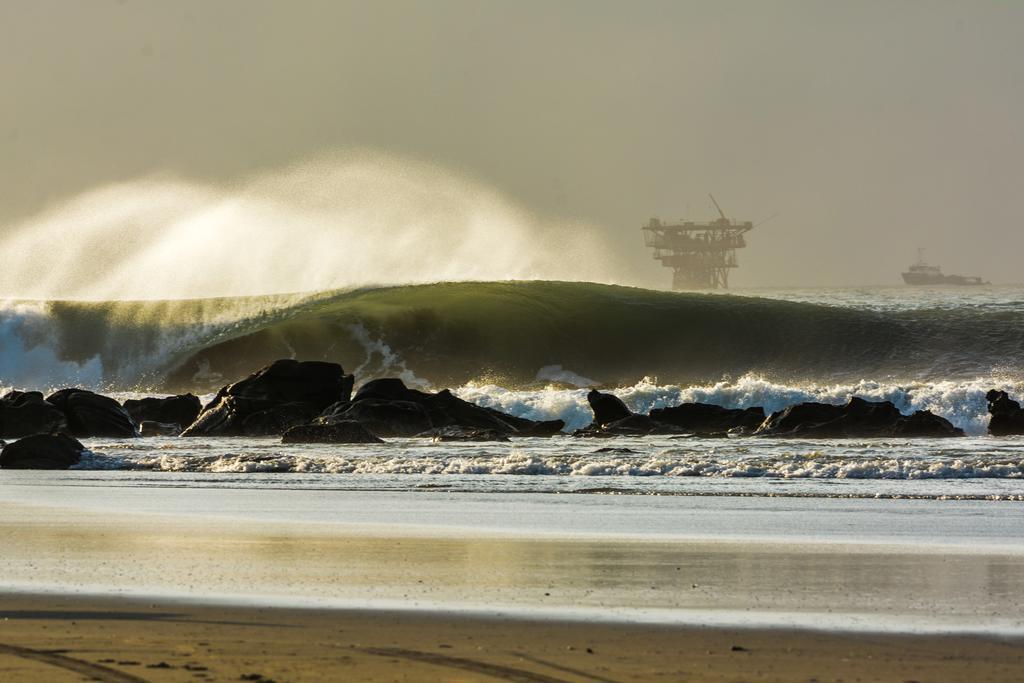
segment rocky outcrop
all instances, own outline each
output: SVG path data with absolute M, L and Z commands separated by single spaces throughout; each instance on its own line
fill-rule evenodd
M 71 434 L 79 438 L 99 437 L 122 438 L 129 438 L 138 436 L 135 425 L 128 413 L 116 400 L 90 391 L 76 388 L 66 388 L 47 396 L 46 401 L 61 410 L 64 414 Z
M 633 415 L 621 399 L 614 395 L 600 392 L 592 389 L 587 395 L 587 399 L 594 414 L 594 424 L 599 427 L 627 418 Z
M 927 437 L 948 437 L 963 436 L 963 431 L 955 427 L 948 421 L 927 411 L 918 411 L 909 416 L 903 415 L 890 401 L 872 402 L 854 396 L 844 405 L 805 403 L 791 406 L 768 417 L 756 431 L 755 436 L 811 438 Z
M 334 411 L 322 416 L 315 421 L 319 424 L 332 424 L 348 421 L 354 421 L 361 424 L 374 434 L 384 437 L 410 437 L 418 435 L 433 428 L 433 423 L 427 410 L 421 404 L 403 400 L 387 400 L 370 398 L 356 401 L 336 407 Z
M 448 427 L 485 432 L 489 431 L 506 436 L 550 436 L 564 429 L 564 422 L 560 420 L 538 422 L 510 415 L 460 399 L 448 390 L 431 393 L 408 388 L 399 378 L 386 378 L 367 382 L 356 393 L 351 402 L 340 402 L 329 407 L 315 422 L 321 424 L 330 424 L 338 421 L 353 420 L 361 423 L 377 436 L 394 437 L 428 436 Z
M 347 402 L 352 392 L 353 376 L 345 375 L 341 366 L 334 363 L 285 359 L 277 361 L 240 381 L 222 388 L 192 424 L 183 432 L 181 436 L 238 436 L 279 435 L 291 427 L 308 421 L 332 404 Z
M 241 424 L 242 433 L 247 436 L 278 436 L 284 434 L 289 428 L 310 423 L 320 413 L 320 407 L 314 404 L 301 402 L 291 402 L 264 409 L 248 415 L 243 418 Z
M 296 426 L 289 429 L 282 436 L 282 443 L 349 443 L 354 444 L 385 443 L 382 439 L 376 436 L 359 423 L 354 421 L 338 421 L 331 424 L 315 424 Z
M 711 404 L 697 403 L 685 403 L 677 406 L 650 410 L 649 417 L 656 422 L 673 425 L 688 433 L 699 435 L 721 434 L 730 432 L 745 434 L 754 432 L 766 418 L 763 408 L 755 407 L 744 409 L 731 409 Z
M 65 434 L 36 434 L 4 445 L 0 454 L 0 469 L 66 469 L 78 463 L 85 448 L 79 441 Z
M 591 437 L 674 435 L 724 436 L 730 433 L 748 434 L 754 431 L 765 419 L 763 408 L 730 409 L 708 404 L 690 403 L 672 407 L 651 410 L 648 415 L 635 414 L 630 411 L 623 401 L 614 395 L 592 390 L 586 395 L 594 415 L 592 424 L 574 433 L 574 436 Z
M 987 393 L 986 398 L 988 402 L 988 411 L 991 416 L 988 428 L 988 433 L 994 436 L 1019 435 L 1024 434 L 1024 412 L 1018 402 L 1011 399 L 1005 391 L 992 390 Z
M 221 390 L 221 394 L 237 398 L 274 405 L 289 403 L 308 403 L 319 406 L 320 410 L 331 404 L 349 399 L 355 378 L 345 374 L 340 364 L 318 361 L 298 361 L 291 359 L 282 359 Z
M 163 397 L 150 397 L 139 399 L 130 399 L 123 402 L 122 406 L 136 424 L 141 426 L 143 422 L 148 421 L 167 424 L 190 425 L 195 421 L 202 409 L 202 404 L 199 398 L 192 394 Z
M 0 436 L 7 438 L 17 438 L 37 434 L 47 434 L 68 430 L 68 423 L 63 411 L 45 400 L 41 392 L 30 392 L 10 391 L 0 399 Z

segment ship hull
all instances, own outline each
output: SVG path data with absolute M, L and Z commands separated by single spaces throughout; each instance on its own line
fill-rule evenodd
M 902 274 L 904 282 L 908 285 L 918 286 L 939 285 L 978 286 L 989 284 L 976 277 L 970 277 L 958 275 L 950 275 L 938 274 L 940 275 L 906 272 Z

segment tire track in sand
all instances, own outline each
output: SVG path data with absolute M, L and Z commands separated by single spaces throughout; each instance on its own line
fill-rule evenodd
M 87 676 L 102 683 L 148 683 L 145 679 L 107 667 L 77 659 L 60 654 L 18 646 L 0 643 L 0 655 L 9 655 L 47 664 Z
M 462 658 L 427 652 L 397 648 L 358 648 L 361 652 L 383 657 L 391 657 L 426 663 L 473 672 L 516 683 L 571 683 L 564 679 L 556 678 L 542 674 L 516 668 L 482 662 L 477 660 Z

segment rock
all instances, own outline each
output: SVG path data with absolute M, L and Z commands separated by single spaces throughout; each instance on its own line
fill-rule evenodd
M 309 403 L 315 405 L 319 411 L 336 402 L 350 399 L 354 377 L 346 375 L 339 364 L 319 361 L 298 361 L 290 359 L 276 361 L 240 381 L 228 386 L 224 391 L 226 395 L 254 401 L 262 401 L 272 405 L 288 403 Z
M 574 433 L 573 436 L 586 437 L 646 436 L 651 435 L 680 434 L 685 432 L 682 428 L 669 424 L 656 421 L 645 415 L 632 414 L 628 416 L 599 426 L 596 422 Z
M 192 424 L 183 431 L 182 436 L 229 436 L 281 434 L 290 427 L 309 421 L 330 405 L 347 402 L 350 398 L 354 379 L 351 375 L 345 375 L 341 366 L 333 363 L 284 359 L 277 361 L 236 383 L 223 387 Z
M 264 402 L 255 402 L 247 401 L 228 396 L 221 396 L 206 406 L 202 412 L 194 422 L 181 433 L 181 437 L 202 436 L 240 436 L 242 432 L 242 427 L 245 417 L 253 413 L 268 407 Z
M 89 391 L 76 388 L 66 388 L 47 396 L 46 401 L 61 410 L 65 415 L 71 435 L 81 438 L 96 437 L 129 438 L 138 436 L 135 425 L 126 410 L 114 399 Z
M 339 421 L 329 424 L 318 424 L 302 425 L 289 428 L 282 437 L 282 443 L 386 443 L 370 432 L 360 423 L 349 420 L 347 421 Z
M 6 444 L 0 452 L 0 469 L 67 469 L 78 462 L 85 448 L 80 442 L 66 434 L 37 434 Z
M 1011 399 L 1005 391 L 992 390 L 987 393 L 986 398 L 989 402 L 988 411 L 991 416 L 988 428 L 988 433 L 994 436 L 1017 435 L 1024 434 L 1024 412 L 1018 402 Z
M 319 410 L 317 406 L 309 403 L 293 402 L 270 407 L 253 413 L 245 417 L 241 423 L 241 433 L 246 436 L 275 436 L 284 434 L 289 428 L 309 423 L 318 416 Z
M 897 437 L 932 438 L 958 437 L 964 435 L 963 430 L 952 425 L 949 421 L 926 410 L 916 412 L 909 416 L 903 416 L 893 427 L 892 435 Z
M 388 401 L 405 401 L 420 402 L 416 396 L 425 398 L 430 395 L 408 388 L 400 378 L 380 378 L 364 383 L 352 398 L 352 402 L 368 399 L 374 399 Z
M 754 435 L 809 438 L 927 437 L 945 437 L 962 436 L 963 432 L 943 418 L 921 410 L 906 417 L 889 401 L 871 402 L 854 396 L 845 405 L 806 403 L 791 406 L 768 417 L 756 431 Z
M 344 421 L 357 421 L 377 436 L 392 437 L 411 437 L 433 429 L 434 425 L 427 410 L 421 404 L 403 400 L 388 400 L 375 398 L 359 399 L 357 393 L 357 399 L 351 403 L 340 407 L 340 412 L 321 416 L 315 422 L 319 424 L 333 424 Z
M 558 419 L 553 420 L 539 421 L 523 426 L 510 436 L 516 437 L 550 437 L 555 435 L 562 434 L 565 424 L 564 420 Z
M 202 404 L 199 398 L 192 394 L 163 397 L 150 397 L 139 399 L 131 399 L 124 401 L 122 405 L 134 422 L 139 425 L 146 421 L 169 424 L 190 425 L 195 421 L 202 409 Z
M 45 400 L 41 392 L 28 392 L 10 391 L 0 399 L 0 437 L 17 438 L 30 435 L 54 433 L 69 430 L 67 419 L 63 411 Z
M 460 427 L 468 429 L 491 430 L 511 436 L 548 436 L 560 432 L 565 423 L 560 420 L 539 422 L 506 414 L 494 409 L 477 405 L 459 398 L 446 389 L 436 393 L 430 393 L 408 388 L 399 378 L 384 378 L 367 382 L 356 393 L 351 403 L 331 406 L 317 421 L 328 422 L 332 419 L 354 419 L 363 423 L 373 432 L 381 436 L 414 436 L 446 427 Z
M 657 422 L 674 425 L 689 433 L 702 435 L 723 433 L 731 431 L 736 434 L 751 433 L 762 424 L 766 417 L 763 408 L 755 407 L 744 409 L 730 409 L 711 404 L 695 403 L 685 403 L 677 406 L 650 410 L 649 417 Z
M 178 436 L 182 431 L 181 425 L 177 423 L 164 423 L 148 420 L 144 420 L 139 425 L 139 432 L 141 437 L 172 436 Z
M 605 423 L 601 425 L 602 431 L 608 434 L 613 434 L 619 436 L 643 436 L 651 434 L 660 426 L 652 420 L 649 416 L 643 415 L 629 415 L 629 416 Z
M 431 438 L 435 442 L 506 442 L 511 441 L 506 434 L 493 429 L 468 428 L 457 426 L 449 426 L 421 433 L 418 436 Z
M 592 389 L 587 395 L 587 399 L 594 414 L 594 424 L 601 426 L 629 417 L 633 414 L 617 396 L 600 392 Z
M 806 428 L 811 425 L 819 425 L 828 423 L 841 418 L 844 406 L 811 402 L 806 402 L 790 406 L 769 416 L 755 432 L 755 435 L 778 435 L 794 433 L 801 428 Z

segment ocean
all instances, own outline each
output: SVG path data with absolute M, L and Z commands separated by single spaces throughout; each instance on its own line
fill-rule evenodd
M 7 301 L 0 312 L 0 380 L 10 388 L 45 390 L 77 385 L 123 398 L 191 391 L 208 398 L 218 388 L 280 357 L 338 361 L 360 381 L 395 375 L 411 386 L 436 390 L 448 387 L 464 399 L 530 419 L 564 419 L 568 433 L 591 422 L 586 393 L 592 385 L 617 394 L 636 412 L 695 401 L 735 408 L 763 406 L 768 413 L 805 400 L 840 404 L 852 396 L 891 401 L 902 411 L 930 410 L 966 430 L 965 439 L 788 440 L 745 438 L 531 438 L 491 443 L 434 443 L 424 439 L 392 439 L 385 445 L 282 445 L 277 438 L 205 438 L 87 439 L 91 454 L 63 478 L 69 484 L 109 483 L 121 486 L 187 486 L 547 494 L 907 498 L 1008 501 L 1024 499 L 1024 439 L 987 437 L 986 391 L 996 387 L 1024 399 L 1024 287 L 932 288 L 768 289 L 709 294 L 673 293 L 589 283 L 525 282 L 454 282 L 274 296 L 137 302 Z

